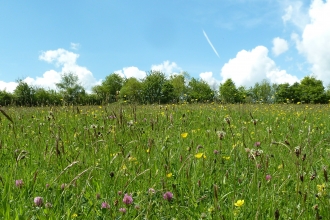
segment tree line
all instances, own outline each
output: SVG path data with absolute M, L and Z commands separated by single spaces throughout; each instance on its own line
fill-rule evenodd
M 58 105 L 101 105 L 109 103 L 118 102 L 142 104 L 165 103 L 217 102 L 226 103 L 322 103 L 329 103 L 330 99 L 330 86 L 325 88 L 322 81 L 317 79 L 313 76 L 306 76 L 302 80 L 291 85 L 289 83 L 277 84 L 272 84 L 265 80 L 255 83 L 255 85 L 249 88 L 242 86 L 237 87 L 232 79 L 228 79 L 217 88 L 213 88 L 204 80 L 191 77 L 185 72 L 168 77 L 163 73 L 159 71 L 149 71 L 144 79 L 140 80 L 133 77 L 129 78 L 124 78 L 116 73 L 108 74 L 101 84 L 93 87 L 91 92 L 87 93 L 85 89 L 79 82 L 78 76 L 73 73 L 66 73 L 61 76 L 61 81 L 56 84 L 57 90 L 47 89 L 41 87 L 31 86 L 22 80 L 18 80 L 18 85 L 14 91 L 10 93 L 5 90 L 0 90 L 0 105 L 33 106 Z

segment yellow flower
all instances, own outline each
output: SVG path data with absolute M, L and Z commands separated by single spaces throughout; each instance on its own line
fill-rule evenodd
M 169 178 L 170 178 L 174 175 L 172 173 L 168 173 L 166 176 Z
M 188 133 L 182 133 L 181 136 L 182 138 L 186 138 L 188 135 Z
M 204 153 L 197 153 L 199 154 L 195 154 L 195 157 L 198 159 L 202 158 L 204 155 Z
M 73 215 L 72 213 L 72 216 L 70 217 L 75 218 L 78 216 L 75 212 Z
M 244 202 L 244 200 L 239 200 L 234 203 L 234 204 L 236 207 L 240 207 L 243 206 Z
M 223 156 L 223 159 L 228 160 L 230 159 L 230 156 Z
M 326 194 L 326 189 L 325 191 L 326 186 L 324 182 L 323 184 L 319 185 L 317 185 L 318 193 L 318 195 L 322 196 Z
M 149 147 L 146 151 L 148 154 L 150 152 L 150 148 Z

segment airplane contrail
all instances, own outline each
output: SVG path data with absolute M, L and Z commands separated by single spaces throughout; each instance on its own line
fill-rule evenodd
M 209 39 L 205 31 L 203 29 L 203 33 L 208 42 L 217 56 L 220 58 L 218 54 L 218 53 Z

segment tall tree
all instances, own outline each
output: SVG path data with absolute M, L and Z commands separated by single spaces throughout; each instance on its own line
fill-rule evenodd
M 141 102 L 142 98 L 142 83 L 135 78 L 133 77 L 126 79 L 120 91 L 120 97 L 123 99 L 129 100 L 133 102 Z
M 173 87 L 173 95 L 177 102 L 181 100 L 184 96 L 184 95 L 187 91 L 186 80 L 187 74 L 186 72 L 186 76 L 183 72 L 183 74 L 171 75 L 169 81 L 169 82 Z
M 111 73 L 113 74 L 108 75 L 102 83 L 101 85 L 98 85 L 92 88 L 92 91 L 98 95 L 100 97 L 106 102 L 111 102 L 116 101 L 118 93 L 121 89 L 123 85 L 124 81 L 124 80 L 120 75 L 116 73 Z
M 194 78 L 193 78 L 189 81 L 188 86 L 188 91 L 190 99 L 194 99 L 200 101 L 213 100 L 214 96 L 214 92 L 207 83 L 203 80 L 202 79 L 198 80 Z
M 323 84 L 321 80 L 317 80 L 314 76 L 306 76 L 301 80 L 300 85 L 301 96 L 301 101 L 303 101 L 307 103 L 321 103 L 325 102 L 326 95 L 325 94 L 325 90 Z
M 152 71 L 147 74 L 147 76 L 142 80 L 143 96 L 144 100 L 149 103 L 153 103 L 160 102 L 162 99 L 162 92 L 163 86 L 167 80 L 166 79 L 165 74 L 159 71 Z
M 229 78 L 222 84 L 220 84 L 219 89 L 220 97 L 222 102 L 229 103 L 234 103 L 238 101 L 238 90 L 236 87 L 235 83 Z
M 71 72 L 67 73 L 62 74 L 61 79 L 62 80 L 58 83 L 56 83 L 56 87 L 61 91 L 59 92 L 63 95 L 63 99 L 67 102 L 79 102 L 79 96 L 81 96 L 85 94 L 85 92 L 84 88 L 80 85 L 78 76 L 75 74 Z
M 35 92 L 35 90 L 25 82 L 23 80 L 19 79 L 18 81 L 17 79 L 18 84 L 14 91 L 14 95 L 16 99 L 16 100 L 19 104 L 20 105 L 27 105 L 32 106 L 35 100 L 34 94 Z

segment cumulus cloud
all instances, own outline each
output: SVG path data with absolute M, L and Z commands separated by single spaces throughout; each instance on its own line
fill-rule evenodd
M 318 78 L 322 80 L 326 85 L 330 82 L 330 52 L 329 54 L 330 48 L 329 40 L 330 38 L 330 27 L 329 23 L 330 17 L 330 1 L 315 0 L 311 3 L 308 14 L 310 22 L 304 26 L 301 36 L 296 33 L 292 34 L 292 39 L 296 42 L 296 46 L 299 52 L 306 57 L 308 62 L 312 65 L 311 70 L 314 75 Z
M 286 6 L 285 7 L 285 13 L 282 17 L 282 19 L 284 23 L 285 24 L 289 22 L 293 23 L 293 24 L 301 29 L 303 29 L 306 24 L 308 23 L 309 19 L 307 15 L 307 10 L 306 8 L 301 1 L 294 1 L 290 0 L 292 1 L 285 1 Z
M 273 39 L 273 44 L 272 51 L 275 56 L 277 56 L 287 51 L 288 49 L 288 44 L 286 40 L 285 40 L 281 38 L 277 37 Z
M 260 82 L 264 79 L 268 79 L 272 83 L 288 83 L 292 84 L 297 81 L 299 81 L 297 77 L 289 74 L 284 70 L 280 70 L 272 59 L 268 57 L 268 49 L 263 46 L 258 46 L 250 51 L 243 50 L 237 53 L 236 57 L 230 60 L 221 68 L 222 84 L 229 78 L 233 80 L 237 86 L 245 86 L 249 87 L 254 85 L 256 82 Z
M 201 79 L 208 83 L 212 89 L 217 90 L 219 86 L 220 82 L 220 81 L 213 77 L 213 73 L 211 72 L 201 72 L 203 73 L 199 73 L 201 74 L 199 75 Z
M 128 78 L 135 77 L 135 78 L 140 80 L 144 78 L 146 76 L 146 72 L 138 69 L 137 67 L 132 66 L 130 67 L 125 67 L 121 70 L 113 71 L 118 74 L 122 77 L 124 78 Z
M 79 58 L 79 54 L 74 53 L 61 48 L 56 50 L 49 50 L 40 54 L 39 59 L 55 65 L 61 69 L 60 71 L 50 70 L 45 72 L 42 77 L 31 78 L 29 77 L 24 80 L 30 84 L 44 87 L 52 89 L 56 88 L 55 84 L 59 82 L 62 74 L 67 73 L 73 73 L 77 75 L 81 84 L 87 91 L 91 91 L 91 88 L 96 85 L 101 83 L 95 79 L 91 71 L 84 67 L 77 64 L 77 59 Z
M 151 70 L 156 71 L 160 71 L 164 73 L 169 76 L 170 75 L 174 74 L 178 74 L 183 71 L 182 70 L 175 62 L 171 62 L 167 60 L 162 63 L 158 65 L 153 65 L 151 66 Z
M 0 81 L 0 91 L 6 90 L 4 91 L 11 93 L 15 90 L 15 89 L 17 85 L 17 83 L 15 82 L 8 82 Z

